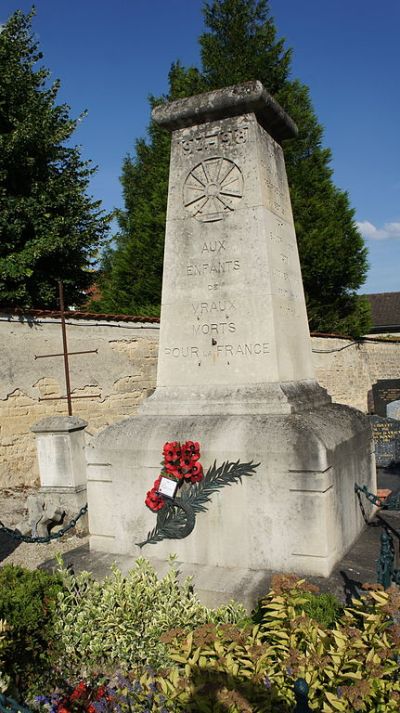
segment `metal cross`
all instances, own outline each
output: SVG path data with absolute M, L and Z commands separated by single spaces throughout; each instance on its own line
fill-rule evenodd
M 59 291 L 60 313 L 62 333 L 63 347 L 63 352 L 54 354 L 35 355 L 34 359 L 57 357 L 64 356 L 64 365 L 66 389 L 66 396 L 54 397 L 39 398 L 39 401 L 52 400 L 59 400 L 66 399 L 68 404 L 68 416 L 72 415 L 72 399 L 90 398 L 94 398 L 94 395 L 82 395 L 72 396 L 70 383 L 69 362 L 68 357 L 72 355 L 94 353 L 98 353 L 98 349 L 72 352 L 68 352 L 64 303 L 64 293 L 62 281 L 58 281 Z

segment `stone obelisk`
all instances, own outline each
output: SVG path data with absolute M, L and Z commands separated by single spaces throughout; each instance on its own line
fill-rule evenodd
M 156 107 L 152 117 L 172 133 L 172 144 L 164 264 L 157 389 L 143 404 L 138 416 L 105 429 L 95 440 L 88 456 L 88 487 L 91 548 L 104 551 L 135 554 L 135 545 L 154 525 L 154 515 L 143 506 L 144 495 L 159 471 L 160 453 L 165 441 L 199 440 L 204 467 L 225 461 L 260 462 L 256 475 L 215 494 L 207 511 L 197 516 L 195 529 L 183 540 L 164 540 L 143 549 L 143 555 L 162 561 L 175 552 L 185 571 L 195 574 L 196 586 L 206 601 L 213 602 L 233 596 L 244 598 L 243 587 L 246 582 L 246 602 L 251 602 L 261 592 L 268 570 L 278 570 L 327 576 L 364 525 L 354 492 L 354 482 L 361 479 L 373 489 L 375 476 L 370 428 L 366 416 L 350 408 L 335 404 L 315 380 L 299 259 L 281 141 L 296 136 L 296 126 L 259 82 L 251 82 Z

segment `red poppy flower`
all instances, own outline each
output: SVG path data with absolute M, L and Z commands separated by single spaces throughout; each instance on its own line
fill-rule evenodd
M 187 441 L 182 445 L 182 458 L 189 458 L 194 461 L 199 460 L 200 456 L 199 442 Z
M 161 498 L 157 501 L 156 502 L 148 499 L 149 498 L 145 498 L 145 503 L 148 508 L 154 512 L 157 512 L 163 508 L 165 504 L 165 501 Z
M 166 470 L 168 474 L 172 476 L 178 480 L 181 480 L 183 476 L 180 466 L 173 463 L 165 463 L 165 470 Z
M 191 469 L 194 464 L 191 458 L 190 457 L 188 458 L 181 458 L 179 463 L 180 467 L 181 470 L 185 478 L 190 473 Z
M 157 495 L 155 488 L 153 487 L 147 494 L 145 501 L 146 506 L 150 509 L 155 512 L 163 508 L 165 504 L 165 500 L 161 496 Z
M 181 448 L 179 442 L 166 442 L 163 448 L 163 454 L 165 462 L 168 463 L 175 461 L 179 459 L 181 455 Z
M 93 704 L 90 704 L 87 708 L 87 713 L 96 713 L 96 709 Z
M 200 482 L 203 478 L 203 469 L 200 463 L 196 463 L 192 466 L 190 476 L 190 481 L 193 483 Z

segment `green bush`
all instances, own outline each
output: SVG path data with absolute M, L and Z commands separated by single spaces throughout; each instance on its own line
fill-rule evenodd
M 304 590 L 304 583 L 300 582 L 288 591 L 270 592 L 262 604 L 262 622 L 251 627 L 243 628 L 230 625 L 205 625 L 189 633 L 176 629 L 162 637 L 175 666 L 154 676 L 153 681 L 158 695 L 164 695 L 168 710 L 181 711 L 200 710 L 206 712 L 228 710 L 232 713 L 256 711 L 287 713 L 293 711 L 295 704 L 293 686 L 297 678 L 305 678 L 310 688 L 310 708 L 321 713 L 360 711 L 367 713 L 398 713 L 400 706 L 400 683 L 398 676 L 400 649 L 400 626 L 397 622 L 400 600 L 399 591 L 374 591 L 344 610 L 332 628 L 324 627 L 306 614 L 302 607 L 309 602 Z M 145 671 L 139 682 L 144 685 L 148 675 Z
M 40 570 L 30 571 L 18 566 L 6 565 L 0 569 L 0 619 L 5 619 L 11 629 L 3 655 L 3 673 L 11 678 L 11 689 L 23 695 L 37 677 L 37 672 L 46 670 L 49 666 L 53 638 L 52 631 L 52 614 L 57 594 L 62 587 L 60 577 Z
M 100 670 L 107 672 L 146 664 L 158 666 L 169 662 L 165 645 L 159 640 L 162 634 L 173 627 L 180 627 L 187 630 L 211 621 L 219 622 L 242 621 L 245 616 L 245 609 L 239 604 L 232 604 L 213 610 L 202 605 L 193 591 L 189 579 L 180 586 L 176 570 L 172 566 L 164 578 L 159 579 L 149 562 L 142 558 L 136 561 L 136 566 L 125 578 L 116 567 L 112 576 L 99 583 L 87 572 L 72 576 L 65 568 L 60 571 L 64 587 L 59 593 L 54 619 L 54 632 L 58 639 L 63 652 L 55 662 L 56 666 L 70 676 L 87 676 Z
M 343 607 L 334 595 L 327 593 L 316 594 L 312 592 L 304 592 L 303 599 L 302 610 L 311 618 L 325 627 L 333 627 L 335 623 L 343 612 Z
M 10 644 L 9 633 L 10 635 L 10 628 L 5 621 L 0 619 L 0 693 L 4 693 L 7 689 L 9 685 L 9 677 L 5 674 L 4 669 L 4 660 L 5 652 L 7 648 Z
M 333 595 L 329 593 L 320 593 L 318 587 L 303 580 L 298 580 L 298 576 L 291 574 L 277 574 L 272 576 L 271 585 L 271 589 L 277 594 L 281 594 L 295 589 L 302 591 L 301 605 L 300 603 L 296 609 L 296 604 L 294 603 L 297 613 L 305 612 L 309 617 L 325 627 L 333 627 L 335 623 L 343 612 L 344 607 L 338 599 Z M 254 611 L 252 617 L 252 621 L 257 624 L 262 622 L 263 616 L 262 600 L 260 600 L 257 607 Z

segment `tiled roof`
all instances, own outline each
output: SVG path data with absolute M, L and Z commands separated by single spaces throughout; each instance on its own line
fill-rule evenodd
M 400 331 L 400 292 L 388 292 L 386 293 L 378 293 L 365 295 L 368 299 L 371 306 L 373 326 L 374 330 Z

